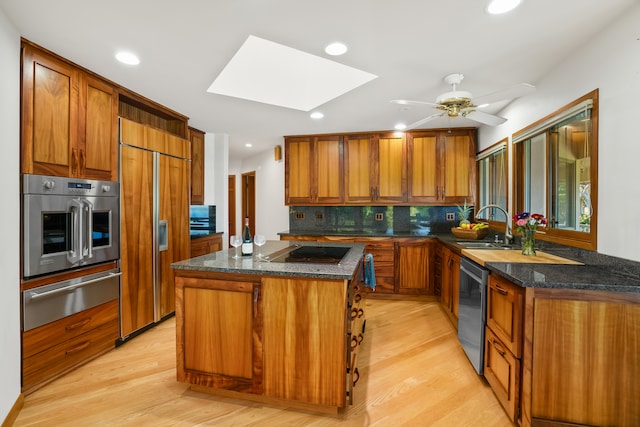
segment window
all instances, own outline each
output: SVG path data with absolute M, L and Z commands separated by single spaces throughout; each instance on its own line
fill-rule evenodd
M 508 211 L 507 200 L 507 140 L 505 139 L 479 153 L 476 159 L 476 164 L 478 177 L 478 203 L 476 211 L 481 207 L 491 204 L 500 206 L 506 211 Z M 496 221 L 502 224 L 500 228 L 504 229 L 504 216 L 499 210 L 493 209 L 488 209 L 480 213 L 478 217 L 493 222 L 495 218 Z
M 548 225 L 541 239 L 588 249 L 596 250 L 597 180 L 597 129 L 598 91 L 596 90 L 577 100 L 544 119 L 513 135 L 514 159 L 513 157 L 514 207 L 516 212 L 542 213 L 548 218 Z

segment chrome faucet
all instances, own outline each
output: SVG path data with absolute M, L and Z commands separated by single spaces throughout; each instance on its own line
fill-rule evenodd
M 493 204 L 489 204 L 482 207 L 475 213 L 475 218 L 478 219 L 478 215 L 484 210 L 491 208 L 497 209 L 504 213 L 505 217 L 505 225 L 506 223 L 504 238 L 504 243 L 508 245 L 512 243 L 513 237 L 511 230 L 511 222 L 509 214 L 502 207 L 498 205 Z

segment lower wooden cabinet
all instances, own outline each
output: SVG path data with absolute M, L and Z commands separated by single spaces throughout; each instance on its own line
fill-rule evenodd
M 434 294 L 433 284 L 431 280 L 433 247 L 436 243 L 431 239 L 419 239 L 412 241 L 401 241 L 397 243 L 397 261 L 396 265 L 397 289 L 399 294 Z
M 222 237 L 221 233 L 207 236 L 198 237 L 191 240 L 191 258 L 212 253 L 222 250 Z
M 460 256 L 446 247 L 442 247 L 441 280 L 441 303 L 454 326 L 457 328 L 458 322 L 459 288 L 460 266 Z
M 92 308 L 27 331 L 23 333 L 23 370 L 22 387 L 24 393 L 28 393 L 42 386 L 72 369 L 114 348 L 119 335 L 118 314 L 118 301 L 114 300 Z
M 517 418 L 520 399 L 520 380 L 521 376 L 520 359 L 516 358 L 513 354 L 495 335 L 490 328 L 485 327 L 484 373 L 484 376 L 501 404 L 507 413 L 511 421 L 515 422 Z

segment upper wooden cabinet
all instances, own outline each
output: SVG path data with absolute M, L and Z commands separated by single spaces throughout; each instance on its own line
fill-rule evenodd
M 196 129 L 189 127 L 189 137 L 191 144 L 191 205 L 199 205 L 204 204 L 204 141 L 205 133 Z
M 311 136 L 285 138 L 285 200 L 287 205 L 324 204 L 337 204 L 343 202 L 343 189 L 341 184 L 343 179 L 342 146 L 342 137 L 336 136 Z
M 286 137 L 285 185 L 286 205 L 384 205 L 449 204 L 474 203 L 475 197 L 475 129 L 464 128 L 452 130 L 437 130 L 409 132 L 405 134 L 381 133 L 295 137 Z M 334 146 L 330 154 L 317 148 L 317 141 L 333 142 Z M 338 150 L 341 140 L 345 146 Z
M 475 165 L 475 128 L 445 131 L 424 131 L 408 133 L 407 139 L 408 153 L 408 203 L 440 203 L 447 204 L 460 203 L 474 199 Z
M 404 135 L 397 136 L 393 134 L 374 134 L 370 135 L 353 135 L 346 138 L 344 154 L 345 164 L 345 204 L 399 204 L 406 201 L 406 178 L 405 174 L 406 148 Z
M 36 174 L 108 180 L 115 181 L 117 177 L 117 128 L 118 94 L 116 87 L 79 68 L 53 55 L 30 44 L 22 43 L 22 172 Z

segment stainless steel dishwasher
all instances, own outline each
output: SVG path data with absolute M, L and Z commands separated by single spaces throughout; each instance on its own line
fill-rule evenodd
M 487 284 L 489 271 L 471 260 L 463 257 L 460 262 L 460 270 L 458 320 L 458 338 L 465 352 L 478 374 L 483 374 L 485 325 L 486 321 L 486 304 Z

